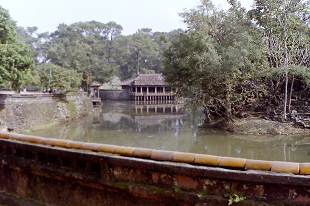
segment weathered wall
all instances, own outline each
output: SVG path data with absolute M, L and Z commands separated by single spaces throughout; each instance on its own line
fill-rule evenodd
M 310 198 L 310 177 L 305 175 L 282 174 L 273 172 L 266 172 L 255 170 L 246 170 L 232 169 L 228 167 L 213 167 L 206 165 L 217 159 L 217 164 L 227 165 L 227 161 L 237 165 L 239 161 L 235 158 L 218 158 L 214 156 L 209 156 L 204 159 L 205 164 L 185 163 L 191 161 L 191 154 L 146 149 L 84 143 L 65 140 L 50 139 L 2 132 L 0 142 L 0 204 L 7 204 L 11 205 L 17 201 L 20 205 L 24 201 L 28 202 L 34 201 L 36 205 L 151 205 L 196 205 L 227 205 L 230 200 L 245 197 L 247 198 L 239 201 L 238 205 L 308 205 Z M 290 167 L 285 163 L 281 163 L 283 171 Z M 257 160 L 255 166 L 262 165 Z
M 22 131 L 26 129 L 37 129 L 56 122 L 60 122 L 67 121 L 84 116 L 88 114 L 92 111 L 92 103 L 91 99 L 87 97 L 80 94 L 73 95 L 51 94 L 35 94 L 21 95 L 18 94 L 14 95 L 0 95 L 0 123 L 3 130 L 7 129 L 13 130 L 18 132 Z
M 99 95 L 102 101 L 103 100 L 114 100 L 118 101 L 123 100 L 130 100 L 130 93 L 128 91 L 124 90 L 110 90 L 100 89 L 99 91 Z

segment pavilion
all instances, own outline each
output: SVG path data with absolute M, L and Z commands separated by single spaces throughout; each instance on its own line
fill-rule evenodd
M 175 93 L 171 90 L 171 86 L 168 85 L 164 80 L 164 76 L 161 74 L 139 74 L 134 77 L 124 81 L 119 85 L 122 86 L 122 89 L 129 91 L 131 99 L 137 101 L 168 101 L 175 100 Z

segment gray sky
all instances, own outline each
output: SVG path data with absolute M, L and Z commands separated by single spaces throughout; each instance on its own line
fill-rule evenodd
M 39 32 L 53 32 L 60 23 L 71 24 L 77 22 L 82 22 L 95 20 L 104 23 L 114 21 L 124 27 L 122 34 L 127 35 L 135 33 L 138 29 L 145 28 L 152 28 L 153 31 L 168 32 L 175 29 L 181 28 L 185 29 L 186 25 L 182 23 L 182 19 L 177 15 L 185 9 L 189 9 L 193 8 L 199 4 L 200 0 L 0 0 L 0 5 L 9 11 L 13 20 L 17 21 L 17 25 L 22 27 L 33 26 L 37 26 Z M 212 0 L 217 5 L 221 5 L 224 9 L 228 8 L 227 0 Z M 249 10 L 254 0 L 241 0 L 241 4 Z

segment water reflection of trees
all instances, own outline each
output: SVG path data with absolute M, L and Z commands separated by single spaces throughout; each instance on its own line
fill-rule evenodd
M 128 146 L 168 150 L 206 154 L 237 157 L 252 159 L 273 160 L 303 162 L 310 162 L 310 136 L 262 136 L 240 135 L 233 135 L 225 132 L 209 129 L 199 128 L 203 121 L 204 116 L 201 110 L 185 113 L 181 109 L 178 113 L 172 114 L 165 110 L 165 114 L 161 114 L 162 110 L 157 108 L 157 113 L 149 107 L 149 111 L 143 109 L 142 113 L 136 113 L 134 105 L 130 102 L 129 104 L 125 102 L 109 102 L 97 110 L 94 110 L 93 114 L 74 122 L 66 123 L 44 130 L 33 133 L 35 135 L 47 137 L 67 139 L 78 141 L 91 142 Z

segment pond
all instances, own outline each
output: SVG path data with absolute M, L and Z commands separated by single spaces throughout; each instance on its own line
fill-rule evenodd
M 98 108 L 94 108 L 93 114 L 72 122 L 62 123 L 47 129 L 32 132 L 31 134 L 44 137 L 66 139 L 85 142 L 109 144 L 124 146 L 147 148 L 165 150 L 195 153 L 252 159 L 281 161 L 302 162 L 310 162 L 310 136 L 306 135 L 295 135 L 288 136 L 284 135 L 270 136 L 238 135 L 212 129 L 201 128 L 199 127 L 203 122 L 204 116 L 201 109 L 193 112 L 185 110 L 183 104 L 156 104 L 153 102 L 146 104 L 142 102 L 138 104 L 131 101 L 103 101 L 102 107 Z

